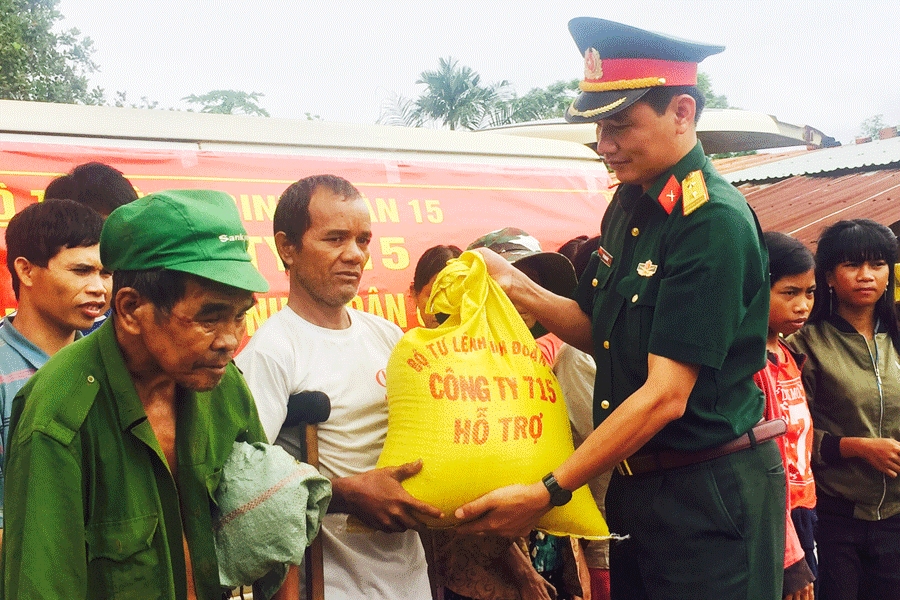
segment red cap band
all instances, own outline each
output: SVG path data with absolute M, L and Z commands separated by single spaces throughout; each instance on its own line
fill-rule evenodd
M 600 59 L 595 55 L 592 59 L 589 55 L 593 49 L 587 49 L 586 56 L 585 80 L 579 85 L 583 91 L 600 91 L 630 89 L 659 86 L 697 85 L 697 63 L 672 61 L 655 59 Z

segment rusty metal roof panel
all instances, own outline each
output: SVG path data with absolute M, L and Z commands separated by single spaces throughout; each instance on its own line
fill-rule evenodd
M 895 168 L 838 174 L 833 176 L 797 176 L 772 183 L 745 183 L 737 186 L 757 215 L 763 230 L 780 231 L 798 238 L 812 248 L 823 228 L 843 219 L 868 218 L 888 226 L 900 219 L 900 167 Z
M 799 175 L 810 175 L 855 169 L 860 169 L 884 166 L 896 163 L 900 164 L 900 136 L 890 139 L 874 141 L 868 143 L 821 149 L 800 154 L 772 162 L 725 174 L 724 177 L 735 185 L 746 182 L 779 180 Z
M 722 158 L 713 158 L 712 162 L 717 171 L 721 174 L 731 173 L 774 162 L 784 160 L 790 157 L 807 154 L 811 150 L 803 149 L 774 153 L 760 153 Z

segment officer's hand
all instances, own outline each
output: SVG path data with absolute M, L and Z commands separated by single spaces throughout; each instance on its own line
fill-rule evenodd
M 539 518 L 552 508 L 549 502 L 549 494 L 543 482 L 529 485 L 516 484 L 495 490 L 462 506 L 455 511 L 456 518 L 467 522 L 457 527 L 457 531 L 462 534 L 485 533 L 492 533 L 511 538 L 526 536 L 535 526 Z
M 511 292 L 517 277 L 526 277 L 523 273 L 517 269 L 508 261 L 495 252 L 487 248 L 475 248 L 473 251 L 481 254 L 484 259 L 489 275 L 497 282 L 508 296 Z
M 356 475 L 332 480 L 333 499 L 328 512 L 343 512 L 354 516 L 368 526 L 381 531 L 390 532 L 399 532 L 418 527 L 422 524 L 421 515 L 437 518 L 443 517 L 441 510 L 411 496 L 399 483 L 422 470 L 423 462 L 420 460 L 398 466 L 375 469 Z
M 892 478 L 897 476 L 900 471 L 900 442 L 890 438 L 842 438 L 841 443 L 841 453 L 845 456 L 856 456 L 864 459 L 876 469 Z

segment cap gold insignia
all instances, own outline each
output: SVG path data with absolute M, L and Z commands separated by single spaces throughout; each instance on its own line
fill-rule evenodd
M 639 276 L 645 277 L 649 277 L 653 276 L 656 272 L 658 267 L 649 260 L 638 264 L 637 268 L 637 272 Z
M 585 59 L 584 78 L 587 80 L 597 80 L 601 79 L 603 74 L 602 67 L 602 63 L 598 51 L 594 48 L 588 48 L 585 52 Z
M 708 201 L 709 196 L 701 170 L 697 170 L 688 174 L 682 182 L 683 200 L 683 213 L 686 217 Z

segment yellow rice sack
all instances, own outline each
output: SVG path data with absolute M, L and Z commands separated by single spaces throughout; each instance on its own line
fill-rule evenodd
M 526 326 L 501 288 L 488 274 L 480 253 L 466 252 L 437 275 L 428 309 L 451 315 L 438 329 L 417 328 L 408 332 L 394 349 L 387 367 L 389 422 L 387 437 L 378 466 L 392 466 L 423 458 L 423 471 L 402 483 L 413 496 L 442 509 L 446 518 L 428 523 L 435 527 L 447 527 L 458 523 L 453 514 L 456 508 L 492 490 L 514 483 L 531 484 L 561 464 L 573 451 L 570 424 L 558 382 Z M 592 538 L 608 537 L 609 531 L 586 485 L 576 491 L 568 505 L 552 509 L 540 520 L 538 528 L 552 534 Z

